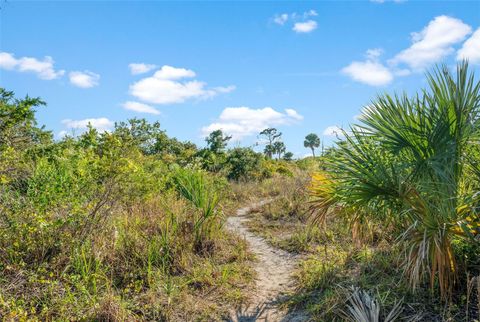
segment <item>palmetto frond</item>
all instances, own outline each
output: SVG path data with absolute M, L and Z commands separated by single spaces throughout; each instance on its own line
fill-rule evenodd
M 479 211 L 479 198 L 474 196 L 480 187 L 479 147 L 480 127 L 480 85 L 469 72 L 467 62 L 459 63 L 455 76 L 446 66 L 439 67 L 427 75 L 429 90 L 425 90 L 411 98 L 406 95 L 382 95 L 365 108 L 359 124 L 351 128 L 351 133 L 345 133 L 345 141 L 338 145 L 335 156 L 328 160 L 330 197 L 324 197 L 318 188 L 312 188 L 312 194 L 322 201 L 315 204 L 319 206 L 341 206 L 356 209 L 376 220 L 393 222 L 400 232 L 401 242 L 405 247 L 406 259 L 405 268 L 414 287 L 428 274 L 432 285 L 438 283 L 442 295 L 446 297 L 453 287 L 458 269 L 452 247 L 452 241 L 456 238 L 471 238 L 476 232 L 474 227 Z M 351 214 L 352 221 L 357 214 Z

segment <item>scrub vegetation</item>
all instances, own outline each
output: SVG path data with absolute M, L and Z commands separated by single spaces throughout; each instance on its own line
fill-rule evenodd
M 305 320 L 320 321 L 479 321 L 480 304 L 480 85 L 465 63 L 460 63 L 455 72 L 440 66 L 427 75 L 428 87 L 411 96 L 404 94 L 381 94 L 363 110 L 358 123 L 343 133 L 333 147 L 317 152 L 321 142 L 315 133 L 307 134 L 303 145 L 315 156 L 294 160 L 282 140 L 282 133 L 272 127 L 258 134 L 266 142 L 262 153 L 243 147 L 227 148 L 230 137 L 218 129 L 206 138 L 206 148 L 169 137 L 159 124 L 136 118 L 117 123 L 112 131 L 101 133 L 91 126 L 83 133 L 55 140 L 52 133 L 36 124 L 35 111 L 47 105 L 39 98 L 18 98 L 6 89 L 0 89 L 0 315 L 4 320 L 175 321 L 202 321 L 227 320 L 251 299 L 256 290 L 257 260 L 248 240 L 226 227 L 227 217 L 234 215 L 237 209 L 265 201 L 250 209 L 245 224 L 251 232 L 262 237 L 273 247 L 291 253 L 296 263 L 292 273 L 293 288 L 279 300 L 281 308 Z

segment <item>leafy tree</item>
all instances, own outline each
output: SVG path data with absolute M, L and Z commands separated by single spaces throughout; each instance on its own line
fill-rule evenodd
M 17 149 L 24 149 L 34 144 L 47 143 L 51 141 L 52 137 L 50 132 L 36 126 L 37 124 L 35 117 L 35 107 L 42 106 L 46 103 L 39 98 L 31 98 L 27 96 L 23 99 L 18 99 L 14 98 L 14 92 L 5 90 L 4 88 L 0 88 L 0 152 L 8 147 L 14 147 Z
M 304 142 L 304 146 L 305 148 L 309 148 L 313 151 L 312 152 L 313 157 L 315 157 L 315 153 L 314 149 L 319 147 L 320 145 L 320 140 L 317 134 L 313 133 L 309 133 L 305 138 Z
M 23 99 L 16 99 L 13 92 L 0 88 L 0 183 L 6 183 L 21 177 L 25 177 L 29 170 L 28 161 L 40 152 L 44 147 L 52 142 L 52 136 L 51 132 L 38 127 L 35 117 L 35 107 L 46 105 L 41 99 L 26 97 Z
M 226 158 L 225 153 L 216 153 L 207 148 L 198 151 L 195 155 L 200 164 L 202 169 L 212 172 L 216 173 L 222 170 L 225 164 L 225 160 Z
M 293 159 L 294 154 L 291 152 L 287 152 L 283 155 L 283 159 L 286 161 L 292 161 Z
M 156 136 L 155 142 L 153 146 L 153 153 L 161 157 L 161 159 L 168 163 L 176 162 L 182 165 L 186 165 L 189 162 L 195 157 L 198 152 L 196 145 L 188 141 L 184 142 L 179 141 L 175 138 L 170 138 L 164 131 Z
M 165 132 L 160 129 L 160 124 L 158 121 L 152 124 L 144 119 L 133 118 L 128 120 L 127 122 L 119 122 L 115 124 L 115 128 L 114 132 L 125 144 L 129 144 L 137 146 L 146 154 L 155 154 L 155 145 L 157 138 Z
M 227 175 L 228 179 L 238 181 L 241 179 L 247 180 L 253 178 L 255 173 L 260 166 L 261 158 L 261 154 L 256 153 L 250 148 L 235 148 L 229 151 L 226 161 L 228 171 Z
M 224 135 L 224 134 L 221 129 L 211 132 L 209 135 L 206 139 L 207 144 L 209 149 L 214 153 L 221 153 L 223 152 L 232 136 Z
M 273 145 L 276 141 L 280 139 L 282 133 L 280 132 L 275 128 L 267 128 L 260 132 L 260 136 L 264 137 L 267 140 L 268 144 L 266 144 L 264 151 L 265 155 L 269 158 L 272 158 L 273 154 L 277 153 Z

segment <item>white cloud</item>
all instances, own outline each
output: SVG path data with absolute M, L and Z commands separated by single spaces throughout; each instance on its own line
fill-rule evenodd
M 292 26 L 292 30 L 298 33 L 307 33 L 311 32 L 317 28 L 317 22 L 310 17 L 315 17 L 319 14 L 314 10 L 313 9 L 303 12 L 303 14 L 291 13 L 285 13 L 274 15 L 273 22 L 277 24 L 282 26 L 286 24 L 287 22 L 291 21 L 293 25 Z
M 10 70 L 14 69 L 19 63 L 19 59 L 18 61 L 12 54 L 4 52 L 0 52 L 0 68 Z
M 54 70 L 54 61 L 51 56 L 46 56 L 41 60 L 31 57 L 27 57 L 15 58 L 13 54 L 5 52 L 0 52 L 0 69 L 13 70 L 21 72 L 30 72 L 34 73 L 41 79 L 50 80 L 58 78 L 64 75 L 65 71 L 63 70 Z
M 343 136 L 343 132 L 341 128 L 337 126 L 329 126 L 323 131 L 323 135 L 328 136 L 336 136 L 340 137 Z
M 290 117 L 297 120 L 303 120 L 303 116 L 299 114 L 298 113 L 296 110 L 292 109 L 285 109 L 286 114 Z
M 128 67 L 133 75 L 146 73 L 156 68 L 157 66 L 153 64 L 137 63 L 130 63 Z
M 284 25 L 288 20 L 289 19 L 289 15 L 285 13 L 284 14 L 276 15 L 273 20 L 276 23 L 280 25 Z
M 130 86 L 130 94 L 145 102 L 155 104 L 160 104 L 181 103 L 191 99 L 205 99 L 213 97 L 221 93 L 228 93 L 235 89 L 234 86 L 206 88 L 206 83 L 195 80 L 185 81 L 184 78 L 192 78 L 196 76 L 195 72 L 191 70 L 182 68 L 177 68 L 165 65 L 159 70 L 155 72 L 153 76 L 141 79 Z
M 305 22 L 299 22 L 295 23 L 292 29 L 293 30 L 298 33 L 307 33 L 311 32 L 317 28 L 317 22 L 313 20 L 309 20 Z
M 384 52 L 379 48 L 367 50 L 366 57 L 366 61 L 355 61 L 350 64 L 342 69 L 342 73 L 346 74 L 354 80 L 363 83 L 373 86 L 381 86 L 389 84 L 393 79 L 393 74 L 388 68 L 378 61 L 379 56 Z
M 82 88 L 90 88 L 98 85 L 99 83 L 100 75 L 97 74 L 89 71 L 82 71 L 84 72 L 77 71 L 73 71 L 69 73 L 69 79 L 71 83 L 75 86 Z
M 172 80 L 176 80 L 184 78 L 192 78 L 196 76 L 195 72 L 191 70 L 183 68 L 177 68 L 166 65 L 164 65 L 161 69 L 156 72 L 155 71 L 154 77 L 159 79 Z
M 411 33 L 412 45 L 408 48 L 395 55 L 392 59 L 388 60 L 388 66 L 381 63 L 379 58 L 384 53 L 380 48 L 366 50 L 366 61 L 355 61 L 342 69 L 343 73 L 349 76 L 354 80 L 374 86 L 380 86 L 389 84 L 396 77 L 408 76 L 413 72 L 423 71 L 423 69 L 431 65 L 440 61 L 455 51 L 453 45 L 462 42 L 471 32 L 471 27 L 458 19 L 443 15 L 436 17 L 432 20 L 419 32 Z M 457 59 L 468 58 L 473 62 L 480 62 L 480 27 L 469 40 L 465 42 L 463 46 L 457 53 Z M 396 2 L 403 2 L 403 0 L 392 0 Z M 380 0 L 378 2 L 384 2 Z
M 214 93 L 229 93 L 235 90 L 236 88 L 236 86 L 232 85 L 228 86 L 222 87 L 214 87 L 213 90 Z
M 411 34 L 412 45 L 395 56 L 390 62 L 394 65 L 404 63 L 414 70 L 421 70 L 432 64 L 440 61 L 454 51 L 452 45 L 456 44 L 464 40 L 467 35 L 471 33 L 471 27 L 458 19 L 443 15 L 435 17 L 421 32 L 415 32 Z
M 149 105 L 138 102 L 130 101 L 125 102 L 121 105 L 127 110 L 135 111 L 135 112 L 152 114 L 159 115 L 160 113 L 158 110 L 153 107 Z
M 87 129 L 89 123 L 93 127 L 100 131 L 106 131 L 110 130 L 113 126 L 114 122 L 109 120 L 108 118 L 103 117 L 101 118 L 89 118 L 81 120 L 76 120 L 66 119 L 61 121 L 61 122 L 66 128 L 70 129 L 74 129 L 83 130 Z
M 465 41 L 461 49 L 457 53 L 457 60 L 468 59 L 472 63 L 476 64 L 480 64 L 480 28 L 478 28 L 470 38 Z
M 202 135 L 207 135 L 213 131 L 220 129 L 226 133 L 233 136 L 234 139 L 239 140 L 247 136 L 255 135 L 257 134 L 266 128 L 275 126 L 291 124 L 304 118 L 293 109 L 286 109 L 285 113 L 279 112 L 270 107 L 266 107 L 261 109 L 253 109 L 249 107 L 227 107 L 222 112 L 216 122 L 202 128 Z

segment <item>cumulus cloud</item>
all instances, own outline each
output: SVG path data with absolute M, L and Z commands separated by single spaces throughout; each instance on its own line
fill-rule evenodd
M 380 86 L 389 84 L 396 77 L 400 77 L 409 75 L 414 72 L 422 71 L 431 65 L 440 62 L 455 51 L 454 45 L 460 43 L 472 32 L 472 28 L 459 19 L 443 15 L 436 17 L 432 20 L 419 32 L 415 32 L 411 33 L 412 45 L 408 48 L 398 53 L 392 58 L 388 60 L 388 64 L 384 64 L 380 62 L 380 57 L 383 52 L 381 49 L 369 49 L 366 54 L 366 61 L 355 61 L 341 70 L 345 74 L 351 77 L 353 80 L 374 86 Z M 480 63 L 480 27 L 469 39 L 464 42 L 462 48 L 457 51 L 457 60 L 468 59 L 473 63 Z
M 61 122 L 66 128 L 74 130 L 86 130 L 89 124 L 93 127 L 100 131 L 106 131 L 110 130 L 113 126 L 114 122 L 104 117 L 99 118 L 90 118 L 79 120 L 64 119 Z
M 323 135 L 328 136 L 339 136 L 337 137 L 343 136 L 343 133 L 342 129 L 338 126 L 329 126 L 323 131 Z
M 234 90 L 235 86 L 207 88 L 207 83 L 196 80 L 185 80 L 196 76 L 195 72 L 191 70 L 183 68 L 177 68 L 165 65 L 152 76 L 141 79 L 130 86 L 130 94 L 139 99 L 145 102 L 155 104 L 162 104 L 181 103 L 191 99 L 205 99 L 213 97 L 221 93 L 227 93 Z
M 137 63 L 132 63 L 128 66 L 129 68 L 132 75 L 133 73 L 133 75 L 146 73 L 156 68 L 157 68 L 157 66 L 153 64 Z
M 378 60 L 383 51 L 379 48 L 367 50 L 366 57 L 366 61 L 355 61 L 341 70 L 345 74 L 354 80 L 363 83 L 373 86 L 383 86 L 389 84 L 393 79 L 393 75 L 391 71 Z
M 465 41 L 461 49 L 457 53 L 457 60 L 468 59 L 472 63 L 476 64 L 480 64 L 480 28 L 478 28 L 473 34 L 470 38 Z
M 0 67 L 3 69 L 11 70 L 15 68 L 19 63 L 19 60 L 15 59 L 13 54 L 8 53 L 4 52 L 0 52 Z
M 125 108 L 124 109 L 133 111 L 141 113 L 144 113 L 158 115 L 161 113 L 158 110 L 153 107 L 149 105 L 138 102 L 130 101 L 125 102 L 121 105 Z
M 100 75 L 97 74 L 89 71 L 73 71 L 69 73 L 69 79 L 71 83 L 75 86 L 82 88 L 90 88 L 98 85 L 99 83 Z
M 292 29 L 293 30 L 298 33 L 309 33 L 313 31 L 317 28 L 317 22 L 313 20 L 309 20 L 304 22 L 299 22 L 295 23 Z
M 472 28 L 458 19 L 443 15 L 435 17 L 421 32 L 413 32 L 411 35 L 412 45 L 398 54 L 389 62 L 395 65 L 403 63 L 407 65 L 414 70 L 421 70 L 432 64 L 440 61 L 455 51 L 452 46 L 464 40 L 471 32 Z
M 202 128 L 202 134 L 205 136 L 212 132 L 212 131 L 220 129 L 234 138 L 234 139 L 239 140 L 248 136 L 256 135 L 266 128 L 275 126 L 292 124 L 304 118 L 293 109 L 285 109 L 285 113 L 280 112 L 270 107 L 255 109 L 248 107 L 227 107 L 222 112 L 216 122 Z
M 22 72 L 28 72 L 35 73 L 40 79 L 49 80 L 55 79 L 60 77 L 64 75 L 65 71 L 63 70 L 54 70 L 54 61 L 51 56 L 46 56 L 41 60 L 36 58 L 30 57 L 22 57 L 17 59 L 13 54 L 5 52 L 0 52 L 0 69 L 11 70 Z
M 183 68 L 177 68 L 166 65 L 164 65 L 161 69 L 156 72 L 155 71 L 154 77 L 159 79 L 172 80 L 176 80 L 184 78 L 192 78 L 196 76 L 195 72 L 191 70 Z

